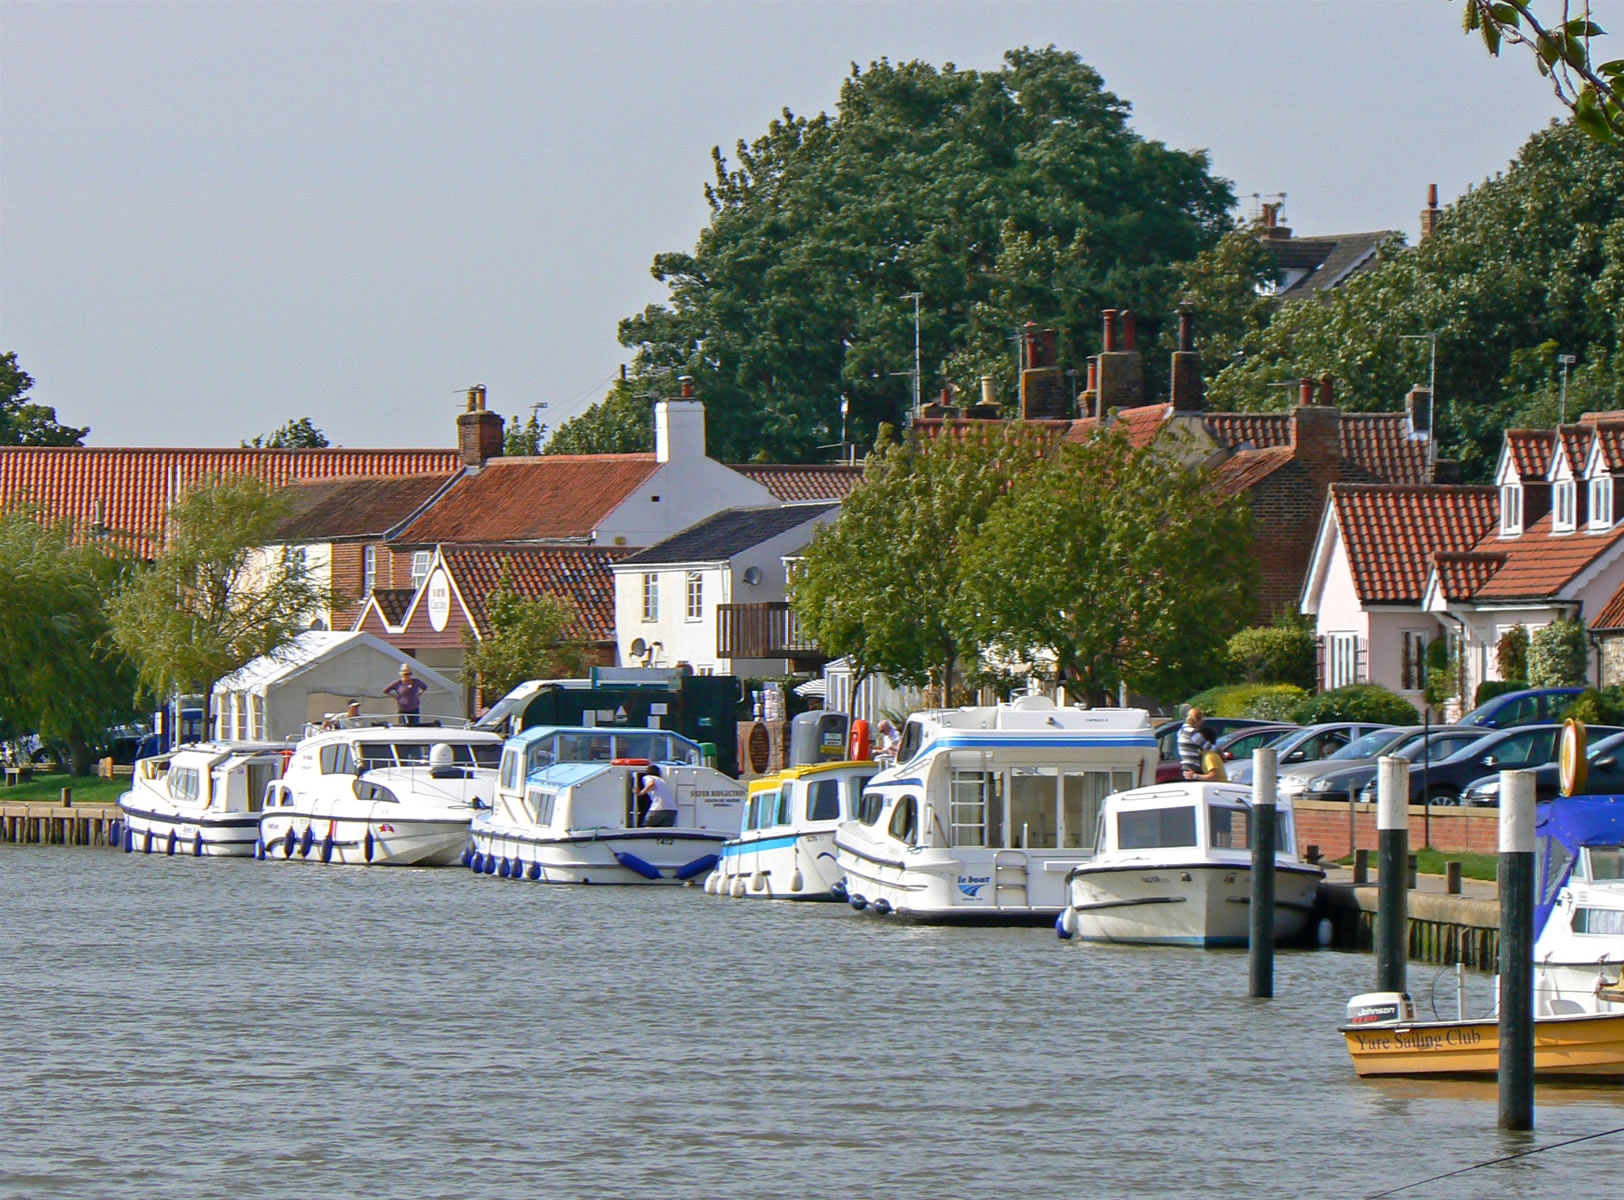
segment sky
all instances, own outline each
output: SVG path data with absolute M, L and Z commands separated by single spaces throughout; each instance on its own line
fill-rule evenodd
M 89 445 L 233 445 L 306 415 L 338 445 L 448 447 L 467 386 L 485 384 L 491 409 L 557 424 L 597 401 L 630 353 L 616 341 L 617 321 L 666 295 L 648 271 L 656 252 L 691 249 L 706 220 L 711 147 L 759 137 L 779 111 L 832 111 L 849 67 L 886 57 L 993 70 L 1009 47 L 1051 45 L 1077 52 L 1133 110 L 1134 130 L 1182 149 L 1205 149 L 1251 215 L 1257 196 L 1285 195 L 1284 221 L 1302 235 L 1396 228 L 1415 240 L 1428 183 L 1447 201 L 1506 167 L 1528 135 L 1562 112 L 1524 52 L 1495 59 L 1460 29 L 1460 0 L 937 2 L 421 2 L 0 3 L 0 342 L 37 381 L 30 398 L 91 429 Z M 1624 0 L 1600 0 L 1593 11 L 1604 28 L 1624 27 Z

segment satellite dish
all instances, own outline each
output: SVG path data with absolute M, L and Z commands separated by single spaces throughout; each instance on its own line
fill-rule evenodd
M 635 658 L 642 658 L 646 656 L 648 651 L 647 643 L 640 637 L 633 640 L 629 648 L 630 655 Z
M 762 579 L 762 570 L 757 566 L 750 566 L 745 569 L 742 576 L 743 582 L 747 585 L 754 586 L 759 585 Z

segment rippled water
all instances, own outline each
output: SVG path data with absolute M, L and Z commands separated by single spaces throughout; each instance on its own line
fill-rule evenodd
M 913 928 L 856 916 L 844 907 L 725 901 L 696 890 L 550 887 L 460 872 L 321 868 L 8 846 L 0 859 L 0 980 L 5 980 L 5 1086 L 0 1091 L 0 1195 L 216 1197 L 801 1196 L 1358 1196 L 1624 1124 L 1624 1088 L 1540 1088 L 1533 1136 L 1497 1132 L 1495 1085 L 1359 1082 L 1334 1029 L 1347 997 L 1372 985 L 1371 957 L 1327 952 L 1280 954 L 1273 1001 L 1248 1000 L 1245 953 L 1066 945 L 1044 930 Z M 1401 1197 L 1584 1196 L 1620 1179 L 1624 1134 L 1403 1191 Z M 1425 998 L 1437 968 L 1416 966 L 1411 989 Z

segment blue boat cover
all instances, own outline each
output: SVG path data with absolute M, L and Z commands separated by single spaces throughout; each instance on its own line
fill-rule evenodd
M 1536 812 L 1536 862 L 1535 931 L 1543 931 L 1561 889 L 1569 879 L 1581 846 L 1624 845 L 1624 795 L 1577 795 L 1557 798 L 1538 804 Z

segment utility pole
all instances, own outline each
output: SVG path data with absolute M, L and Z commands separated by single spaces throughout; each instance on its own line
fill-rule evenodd
M 1559 424 L 1566 424 L 1566 397 L 1569 369 L 1576 360 L 1576 356 L 1571 354 L 1558 354 L 1558 360 L 1562 366 L 1562 378 L 1560 398 L 1560 409 Z
M 915 361 L 912 373 L 913 383 L 913 415 L 917 417 L 921 409 L 921 348 L 920 325 L 920 305 L 923 292 L 915 291 L 903 294 L 903 299 L 912 299 L 914 304 L 915 346 Z

